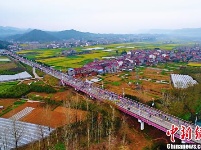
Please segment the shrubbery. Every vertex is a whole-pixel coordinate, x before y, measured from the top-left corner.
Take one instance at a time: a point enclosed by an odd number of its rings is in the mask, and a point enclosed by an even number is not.
[[[23,96],[24,95],[28,94],[30,92],[40,92],[51,93],[55,93],[56,91],[55,89],[50,86],[46,85],[30,84],[32,85],[21,84],[20,85],[16,85],[12,86],[12,87],[0,92],[0,97],[3,98],[19,98]]]
[[[112,82],[111,84],[115,86],[118,86],[122,83],[115,81],[117,82]]]
[[[54,93],[57,91],[55,89],[50,86],[46,85],[44,86],[32,84],[31,87],[31,91],[36,92],[41,92],[50,93]]]
[[[25,84],[19,84],[21,85],[16,85],[11,87],[11,88],[8,89],[3,91],[4,92],[0,92],[0,97],[3,98],[19,98],[23,95],[25,95],[31,91],[31,87]]]

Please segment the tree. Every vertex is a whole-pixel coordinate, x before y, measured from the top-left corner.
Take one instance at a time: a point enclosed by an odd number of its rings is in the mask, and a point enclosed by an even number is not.
[[[65,124],[62,129],[63,130],[62,135],[63,140],[64,138],[64,142],[66,150],[67,150],[69,149],[70,139],[72,139],[72,135],[73,133],[71,129],[71,122],[73,118],[72,117],[70,112],[71,104],[69,101],[64,101],[63,106],[65,109],[64,108],[64,112],[66,119],[64,121]]]
[[[165,105],[163,106],[167,106],[166,109],[172,114],[182,118],[186,120],[194,121],[197,113],[199,118],[201,111],[201,92],[200,94],[201,89],[201,85],[200,84],[196,84],[198,85],[191,86],[185,89],[172,89],[168,91],[166,91],[163,95],[164,103]]]
[[[0,150],[2,148],[6,150],[7,149],[9,149],[8,144],[8,137],[7,132],[8,134],[9,129],[5,129],[4,131],[0,133],[0,140],[1,142],[0,143],[2,143],[2,145],[0,145]]]
[[[15,145],[15,149],[18,149],[18,143],[21,139],[24,134],[25,133],[23,124],[20,122],[14,119],[12,122],[12,128],[10,130],[12,135],[14,139]]]

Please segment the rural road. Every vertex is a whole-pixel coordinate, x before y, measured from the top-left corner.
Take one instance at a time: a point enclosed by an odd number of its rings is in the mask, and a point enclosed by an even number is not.
[[[35,70],[35,67],[33,67],[33,73],[36,79],[39,79],[40,78],[37,74]]]

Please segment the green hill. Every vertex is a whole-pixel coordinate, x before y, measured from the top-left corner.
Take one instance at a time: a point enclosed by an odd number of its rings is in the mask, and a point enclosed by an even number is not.
[[[22,34],[30,31],[30,29],[23,29],[12,27],[6,27],[0,26],[0,38],[3,39],[6,37],[11,36],[18,34]]]
[[[0,39],[0,49],[7,49],[8,45],[10,45],[10,43],[5,41],[1,41]]]
[[[35,29],[31,31],[27,33],[26,33],[19,37],[15,39],[15,41],[26,42],[35,42],[33,41],[43,42],[56,41],[59,39],[55,37],[54,36],[49,34],[50,33],[44,32],[46,31],[38,30]]]
[[[72,30],[67,30],[56,32],[49,32],[50,34],[62,40],[75,39],[90,39],[95,38],[99,36],[99,34],[92,33],[86,32],[82,32],[71,29]]]

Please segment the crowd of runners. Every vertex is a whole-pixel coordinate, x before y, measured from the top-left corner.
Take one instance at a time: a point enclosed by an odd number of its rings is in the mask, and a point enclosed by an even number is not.
[[[122,108],[148,120],[151,121],[168,129],[170,129],[170,126],[173,124],[177,126],[181,126],[182,125],[187,126],[191,126],[193,130],[194,128],[195,130],[195,125],[192,123],[188,122],[176,117],[156,109],[152,107],[133,100],[124,97],[113,92],[107,90],[100,87],[93,86],[92,84],[85,81],[80,80],[59,71],[51,67],[31,61],[16,54],[11,52],[8,52],[8,56],[9,55],[23,63],[41,70],[42,71],[59,79],[64,83],[67,85],[71,86],[76,89],[75,90],[84,92],[85,94],[89,95],[92,99],[94,98],[98,100],[106,100],[113,101],[117,106]]]

